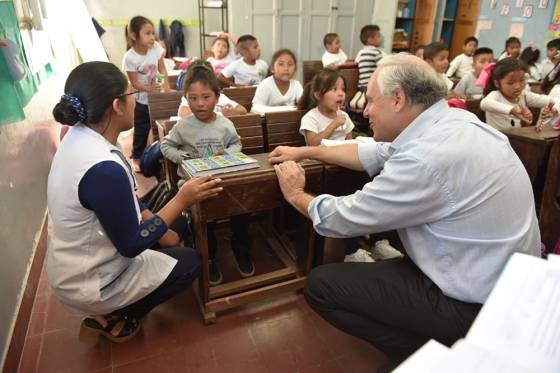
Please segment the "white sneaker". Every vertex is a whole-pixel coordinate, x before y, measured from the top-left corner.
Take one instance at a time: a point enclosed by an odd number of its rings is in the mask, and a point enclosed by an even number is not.
[[[390,259],[394,258],[403,257],[403,254],[390,245],[387,239],[375,242],[374,248],[372,248],[372,256],[378,259]]]
[[[344,262],[375,262],[375,260],[374,260],[369,252],[361,248],[352,254],[350,254],[345,256]]]

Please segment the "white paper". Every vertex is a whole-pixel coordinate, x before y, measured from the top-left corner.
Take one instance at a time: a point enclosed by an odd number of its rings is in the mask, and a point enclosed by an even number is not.
[[[491,30],[492,28],[492,20],[479,20],[477,26],[478,30]]]
[[[394,370],[393,373],[406,373],[429,372],[436,372],[437,367],[441,361],[443,361],[450,353],[450,349],[433,339],[429,341]]]
[[[524,37],[523,36],[524,30],[524,24],[522,23],[512,23],[510,26],[510,31],[509,36],[514,36],[520,38]]]
[[[356,144],[375,143],[375,140],[371,137],[359,136],[354,139],[346,140],[336,140],[322,139],[320,145],[323,146],[335,146],[351,144]]]

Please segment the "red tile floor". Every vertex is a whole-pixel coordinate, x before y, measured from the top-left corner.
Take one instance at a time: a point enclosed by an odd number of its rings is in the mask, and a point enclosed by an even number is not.
[[[53,373],[62,372],[74,373],[85,372],[112,373],[173,372],[225,372],[231,373],[272,372],[347,372],[351,373],[372,372],[387,361],[383,354],[366,343],[339,331],[328,324],[310,309],[301,293],[288,293],[218,314],[217,324],[204,326],[192,289],[187,290],[165,304],[159,306],[143,320],[142,329],[135,338],[122,344],[113,344],[104,339],[96,346],[79,343],[78,336],[81,316],[64,307],[51,292],[43,269],[33,309],[19,370],[20,373],[37,372]],[[145,186],[154,180],[144,180],[140,182]],[[125,145],[130,143],[130,138],[125,138]],[[260,266],[257,257],[256,266]]]

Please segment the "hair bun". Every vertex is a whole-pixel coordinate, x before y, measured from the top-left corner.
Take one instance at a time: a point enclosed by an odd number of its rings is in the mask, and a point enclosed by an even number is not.
[[[80,121],[78,114],[69,101],[62,100],[56,104],[53,110],[53,115],[56,121],[62,124],[72,126]]]

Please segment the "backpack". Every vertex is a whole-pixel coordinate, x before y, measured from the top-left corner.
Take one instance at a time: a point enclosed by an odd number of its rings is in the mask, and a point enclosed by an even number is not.
[[[158,180],[161,180],[162,169],[161,168],[161,163],[163,159],[163,155],[160,148],[160,141],[156,141],[146,147],[140,158],[139,164],[141,172],[144,176],[149,177],[155,176]]]

